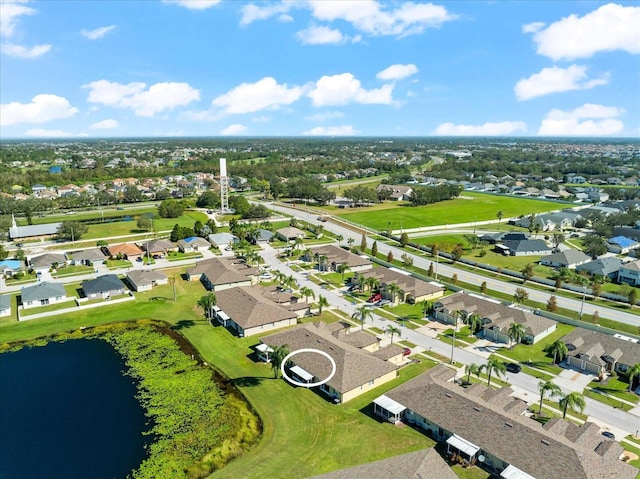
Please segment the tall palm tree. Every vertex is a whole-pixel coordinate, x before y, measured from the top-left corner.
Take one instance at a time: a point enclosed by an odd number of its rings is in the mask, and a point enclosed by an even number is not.
[[[514,322],[510,324],[508,330],[508,334],[510,342],[510,349],[512,349],[513,345],[521,342],[525,335],[525,331],[523,325],[520,323]]]
[[[304,243],[303,239],[299,236],[296,236],[296,237],[293,244],[293,249],[296,250],[301,249],[301,248],[304,244]]]
[[[627,370],[627,374],[629,381],[629,391],[633,390],[632,389],[633,381],[636,376],[640,378],[640,363],[632,366]]]
[[[328,307],[329,305],[328,299],[324,296],[323,295],[319,295],[318,300],[318,307],[319,309],[318,314],[322,314],[322,311],[324,307]]]
[[[395,283],[391,282],[386,284],[386,291],[389,295],[390,293],[392,303],[396,303],[396,296],[401,292],[401,288]]]
[[[310,287],[306,286],[305,286],[300,289],[300,294],[304,297],[306,302],[308,302],[308,297],[313,297],[315,301],[315,293]]]
[[[482,320],[478,314],[477,313],[473,313],[469,315],[469,316],[465,318],[465,323],[470,326],[469,327],[472,334],[474,334],[478,332],[482,326]]]
[[[273,273],[274,276],[279,285],[283,285],[285,281],[286,277],[286,274],[283,272],[279,270],[275,270]]]
[[[488,379],[487,383],[489,387],[490,385],[492,374],[494,374],[499,377],[506,373],[506,364],[502,361],[494,357],[490,357],[484,367],[487,371]]]
[[[354,238],[349,237],[347,241],[349,248],[351,248],[351,247],[354,243],[355,242]]]
[[[380,281],[376,278],[372,276],[370,276],[365,278],[365,284],[370,291],[373,291],[379,288],[380,284]]]
[[[347,263],[340,263],[336,268],[336,272],[340,273],[341,275],[342,282],[344,282],[344,278],[345,274],[350,269]]]
[[[582,394],[578,392],[571,392],[565,396],[560,399],[559,404],[562,409],[563,413],[563,419],[565,419],[568,409],[574,411],[577,409],[581,412],[583,412],[586,406],[586,403]]]
[[[203,296],[197,301],[197,305],[202,308],[207,319],[211,320],[213,316],[213,308],[217,303],[217,299],[214,293],[209,292],[209,293]]]
[[[344,239],[343,235],[340,235],[340,234],[336,236],[336,240],[338,241],[339,245],[340,247],[341,245],[341,243]]]
[[[557,340],[545,348],[546,352],[547,352],[553,355],[553,363],[555,364],[559,357],[560,362],[566,357],[568,353],[568,349],[565,343],[561,340]]]
[[[173,300],[176,301],[177,301],[176,279],[176,277],[175,276],[171,276],[170,278],[169,276],[169,282],[172,286],[173,290]]]
[[[542,413],[543,401],[545,396],[548,394],[553,397],[554,396],[559,396],[562,392],[559,386],[549,380],[550,381],[539,381],[538,388],[540,392],[539,415]]]
[[[282,363],[284,359],[289,353],[288,347],[285,343],[285,345],[279,346],[274,349],[271,356],[271,366],[274,373],[274,378],[278,379],[278,372],[281,368]]]
[[[466,365],[465,368],[465,372],[467,375],[467,383],[470,384],[470,375],[474,373],[478,378],[482,370],[482,366],[472,363],[473,364]]]
[[[393,340],[395,334],[396,335],[400,336],[402,331],[398,328],[392,325],[388,325],[385,330],[386,333],[391,335],[391,344],[393,344]]]
[[[370,308],[364,305],[355,310],[351,317],[353,319],[361,323],[361,329],[364,329],[364,325],[367,320],[373,317],[373,312]]]

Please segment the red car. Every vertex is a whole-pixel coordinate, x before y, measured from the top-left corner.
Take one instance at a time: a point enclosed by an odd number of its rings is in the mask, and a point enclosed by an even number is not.
[[[383,296],[379,293],[374,293],[376,294],[371,295],[367,301],[367,302],[372,303],[379,301],[382,297]]]

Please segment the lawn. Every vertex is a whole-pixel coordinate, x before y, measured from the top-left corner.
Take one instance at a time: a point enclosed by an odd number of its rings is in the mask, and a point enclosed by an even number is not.
[[[73,266],[67,266],[59,269],[50,275],[55,278],[67,276],[74,275],[84,274],[94,272],[95,268],[88,266],[78,265]]]
[[[505,218],[562,209],[562,205],[556,202],[506,196],[500,196],[471,192],[464,192],[462,197],[433,204],[419,207],[411,207],[405,202],[387,202],[369,207],[353,209],[356,211],[346,210],[334,211],[338,216],[353,222],[364,225],[377,230],[412,228],[490,220],[495,220],[497,211],[502,211]]]

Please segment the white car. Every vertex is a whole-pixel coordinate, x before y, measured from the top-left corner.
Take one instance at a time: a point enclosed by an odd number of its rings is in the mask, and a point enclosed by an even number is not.
[[[258,277],[262,280],[269,280],[273,279],[273,275],[271,273],[267,272],[263,273]]]

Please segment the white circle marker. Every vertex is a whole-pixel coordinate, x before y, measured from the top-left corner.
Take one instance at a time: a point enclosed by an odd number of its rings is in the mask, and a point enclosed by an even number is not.
[[[309,388],[319,386],[326,383],[335,375],[336,371],[336,364],[333,358],[327,353],[323,351],[317,349],[309,348],[303,348],[289,353],[283,360],[281,364],[281,370],[283,375],[288,381],[297,386]],[[290,358],[297,354],[305,352],[314,353],[319,354],[329,359],[332,366],[332,370],[328,377],[321,381],[313,383],[303,383],[295,380],[288,376],[285,370],[285,366]]]

